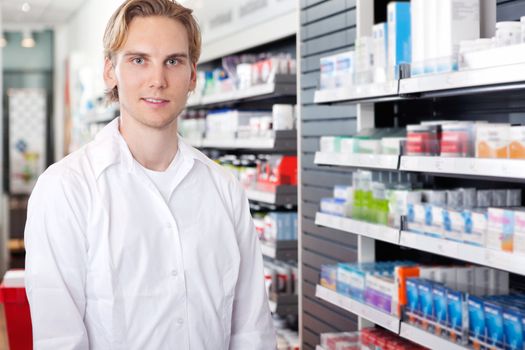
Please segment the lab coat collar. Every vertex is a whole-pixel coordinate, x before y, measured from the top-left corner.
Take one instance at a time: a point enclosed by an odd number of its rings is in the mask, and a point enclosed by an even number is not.
[[[126,143],[119,130],[119,117],[116,117],[97,134],[91,148],[88,151],[92,153],[93,167],[97,179],[106,169],[115,164],[121,163],[130,172],[135,172],[137,165]],[[185,143],[180,135],[178,135],[178,141],[179,151],[183,162],[188,170],[192,167],[195,159],[203,161],[205,157],[201,153]]]

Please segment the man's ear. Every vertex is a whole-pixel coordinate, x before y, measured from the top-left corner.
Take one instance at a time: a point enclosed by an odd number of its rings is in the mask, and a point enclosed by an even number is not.
[[[191,66],[191,75],[189,87],[189,92],[193,92],[195,90],[197,81],[197,65],[196,63],[192,63]]]
[[[106,57],[104,63],[104,71],[103,76],[107,90],[112,90],[116,85],[117,87],[117,79],[116,79],[114,66],[112,61],[110,58]]]

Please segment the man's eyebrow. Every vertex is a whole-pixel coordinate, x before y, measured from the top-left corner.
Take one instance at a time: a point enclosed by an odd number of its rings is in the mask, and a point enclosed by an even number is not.
[[[146,53],[137,51],[135,52],[126,52],[124,53],[124,57],[134,56],[145,57],[150,57],[150,55]],[[167,54],[166,59],[177,58],[187,58],[189,57],[187,53],[174,53],[169,55],[168,56]]]

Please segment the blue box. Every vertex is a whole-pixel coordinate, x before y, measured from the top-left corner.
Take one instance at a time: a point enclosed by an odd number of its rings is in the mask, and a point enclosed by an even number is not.
[[[417,315],[420,315],[420,309],[418,287],[419,282],[419,278],[408,278],[406,281],[407,304],[407,311],[411,312]]]
[[[435,284],[432,291],[433,295],[434,311],[434,321],[445,328],[437,329],[436,327],[436,334],[446,335],[446,328],[448,324],[448,311],[447,294],[448,288],[442,285]]]
[[[522,350],[524,345],[523,336],[523,322],[525,319],[525,315],[522,310],[517,309],[513,308],[506,308],[503,312],[504,339],[505,349],[508,350]]]
[[[504,333],[503,318],[503,308],[498,302],[490,301],[485,301],[484,304],[485,320],[487,332],[486,339],[486,343],[492,346],[499,348],[503,348]]]
[[[486,338],[486,328],[484,306],[484,299],[473,296],[469,296],[468,301],[469,327],[469,334],[473,341],[485,342]]]
[[[420,314],[423,319],[422,324],[422,328],[429,331],[433,331],[433,327],[431,323],[425,322],[425,320],[433,322],[435,318],[434,315],[433,290],[434,283],[432,281],[424,280],[420,280],[418,284],[418,292],[420,308]]]
[[[448,327],[452,330],[450,336],[450,340],[461,342],[464,335],[464,331],[467,326],[468,320],[467,306],[466,297],[463,292],[449,289],[447,291],[448,321]]]
[[[388,61],[389,77],[395,79],[399,79],[399,65],[405,63],[411,63],[411,25],[410,2],[390,2],[387,6],[388,41]]]

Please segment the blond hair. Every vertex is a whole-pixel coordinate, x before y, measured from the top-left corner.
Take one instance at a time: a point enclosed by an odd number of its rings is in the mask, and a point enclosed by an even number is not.
[[[173,0],[127,0],[114,12],[109,21],[106,28],[103,39],[104,53],[105,58],[112,60],[119,49],[121,49],[127,38],[130,23],[136,17],[162,16],[176,20],[183,24],[187,31],[189,44],[189,58],[192,64],[196,64],[199,58],[201,50],[201,36],[199,27],[195,19],[192,14],[193,11],[179,4]],[[118,102],[118,90],[116,86],[112,89],[105,92],[108,102]]]

